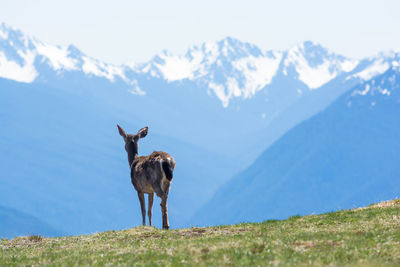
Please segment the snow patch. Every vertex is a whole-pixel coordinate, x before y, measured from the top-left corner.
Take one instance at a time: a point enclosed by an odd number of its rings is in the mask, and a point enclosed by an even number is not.
[[[158,64],[158,67],[162,74],[164,78],[168,80],[169,82],[178,80],[187,79],[193,79],[194,75],[194,72],[198,67],[201,60],[201,54],[198,58],[198,53],[193,60],[189,60],[189,59],[185,57],[174,56],[164,57],[165,64]]]
[[[4,31],[0,28],[0,38],[3,39],[7,39],[8,37],[8,33]]]
[[[388,89],[384,89],[380,91],[383,95],[388,95],[388,97],[391,93]]]
[[[128,92],[132,93],[130,94],[139,95],[144,95],[147,93],[141,89],[138,84],[136,80],[135,80],[130,83],[132,85],[132,89],[128,90]]]
[[[30,51],[23,53],[22,51],[18,51],[18,53],[24,60],[24,65],[22,66],[17,63],[13,61],[9,61],[5,55],[3,51],[0,51],[0,77],[13,80],[20,82],[29,83],[33,82],[38,75],[38,74],[33,64],[35,58],[35,54]]]
[[[217,83],[213,81],[213,75],[210,75],[208,86],[213,90],[216,95],[222,102],[224,107],[227,107],[231,98],[241,96],[245,99],[253,97],[256,93],[272,82],[273,78],[277,73],[282,56],[282,53],[275,53],[271,56],[264,55],[256,57],[251,55],[244,57],[232,62],[232,73],[240,73],[240,75],[232,75],[227,77],[225,82],[221,82]],[[218,63],[219,60],[215,61]]]
[[[383,73],[388,70],[390,66],[384,59],[379,59],[381,60],[377,60],[372,64],[366,68],[362,71],[353,75],[353,77],[361,78],[361,79],[365,80],[369,80],[373,78],[375,76]]]
[[[59,47],[41,43],[37,43],[36,45],[36,49],[39,55],[41,55],[45,57],[49,60],[50,65],[56,70],[64,69],[67,70],[74,70],[78,69],[77,64],[77,60],[72,58],[68,56],[68,51],[67,47]]]
[[[365,95],[370,91],[371,87],[369,84],[366,84],[364,89],[363,91],[357,90],[354,91],[352,95],[354,96],[355,95]]]
[[[233,96],[238,97],[242,95],[242,93],[238,84],[237,80],[231,77],[229,77],[227,81],[227,88],[230,96]]]
[[[353,70],[359,63],[359,61],[357,60],[351,60],[349,59],[344,61],[339,64],[341,68],[344,72],[349,72]]]
[[[357,60],[341,59],[336,57],[332,54],[327,54],[321,63],[316,66],[312,67],[305,57],[304,46],[300,45],[290,50],[289,50],[287,58],[284,63],[285,68],[294,65],[298,74],[298,78],[304,83],[311,89],[316,89],[320,87],[328,82],[334,78],[339,74],[343,72],[348,72],[352,70],[357,66],[358,62]],[[287,74],[286,69],[284,71],[285,76]]]
[[[299,79],[305,83],[310,89],[315,89],[320,87],[324,84],[336,77],[337,74],[336,71],[330,71],[330,62],[328,61],[324,61],[324,63],[315,68],[310,67],[308,64],[304,64],[304,62],[299,62],[298,67],[297,65],[297,70],[299,74]]]
[[[124,74],[123,68],[121,67],[116,66],[107,64],[104,63],[86,56],[82,57],[83,61],[82,69],[85,74],[92,74],[96,76],[103,77],[104,77],[112,81],[114,81],[116,76],[118,76],[124,80],[124,81],[128,81]]]
[[[185,56],[180,56],[165,52],[157,56],[155,60],[146,65],[141,71],[145,73],[150,73],[154,77],[158,76],[156,72],[159,72],[163,78],[169,82],[186,79],[193,80],[207,74],[206,68],[216,61],[216,47],[209,43],[204,44],[203,51],[197,47],[191,48]],[[158,71],[154,71],[155,68]]]
[[[210,55],[214,55],[216,57],[218,53],[218,45],[216,43],[212,42],[206,42],[204,45],[205,50],[206,54]]]
[[[221,100],[223,107],[227,107],[229,103],[229,100],[232,94],[232,92],[225,94],[225,89],[223,85],[219,85],[212,82],[211,81],[208,85],[214,92],[219,99]]]
[[[264,87],[272,82],[272,78],[276,75],[282,57],[282,53],[275,53],[273,57],[258,57],[250,56],[236,61],[232,63],[235,68],[239,71],[243,73],[245,80],[243,95],[244,98],[248,98],[253,96]]]

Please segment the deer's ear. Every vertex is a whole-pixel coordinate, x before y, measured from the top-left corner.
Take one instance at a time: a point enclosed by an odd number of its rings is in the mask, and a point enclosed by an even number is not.
[[[117,124],[118,130],[120,135],[125,139],[127,135],[126,134],[124,130]]]
[[[139,137],[139,138],[143,138],[147,135],[148,131],[148,127],[147,126],[139,130],[137,134]]]

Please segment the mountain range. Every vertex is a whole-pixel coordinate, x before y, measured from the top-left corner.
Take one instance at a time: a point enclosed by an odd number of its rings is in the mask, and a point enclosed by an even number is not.
[[[364,206],[379,200],[397,198],[400,193],[400,164],[399,160],[400,140],[400,69],[398,65],[389,69],[383,74],[355,87],[343,95],[323,111],[293,128],[260,155],[253,164],[230,180],[217,191],[214,196],[192,219],[193,224],[225,224],[272,219],[282,219],[293,215],[318,213]]]
[[[361,60],[348,59],[310,41],[303,42],[287,50],[271,51],[228,37],[222,40],[191,47],[184,55],[177,55],[164,51],[143,63],[135,63],[118,66],[102,62],[87,55],[72,45],[66,47],[47,44],[1,22],[0,27],[0,122],[2,130],[0,134],[0,204],[34,215],[61,231],[75,234],[128,227],[139,223],[139,204],[130,182],[128,165],[122,141],[116,130],[117,122],[128,132],[135,132],[143,126],[149,126],[149,135],[138,144],[140,155],[163,149],[173,155],[178,163],[170,197],[171,226],[180,227],[196,224],[190,219],[210,199],[219,187],[229,181],[231,177],[252,164],[260,155],[289,130],[325,109],[341,95],[396,67],[400,60],[400,52],[392,51]],[[155,213],[155,222],[159,221],[159,214]]]

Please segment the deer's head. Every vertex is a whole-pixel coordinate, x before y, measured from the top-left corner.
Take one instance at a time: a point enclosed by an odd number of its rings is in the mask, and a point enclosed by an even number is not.
[[[131,164],[131,162],[138,153],[138,139],[143,138],[147,135],[148,131],[148,127],[145,127],[141,129],[136,133],[138,134],[126,134],[126,132],[118,125],[117,125],[119,133],[123,138],[125,143],[125,150],[127,150],[129,163]]]

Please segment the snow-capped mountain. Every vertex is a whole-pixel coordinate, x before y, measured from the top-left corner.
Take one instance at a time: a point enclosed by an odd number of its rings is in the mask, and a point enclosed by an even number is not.
[[[259,92],[273,86],[274,80],[281,75],[286,79],[299,82],[296,91],[299,95],[305,90],[315,90],[325,85],[337,77],[345,73],[352,73],[346,79],[356,78],[367,80],[387,70],[399,53],[382,53],[374,57],[359,61],[336,54],[318,44],[308,41],[296,45],[288,50],[271,51],[261,49],[257,46],[228,37],[216,42],[206,42],[199,46],[193,46],[183,55],[177,55],[164,51],[145,63],[135,63],[119,66],[102,62],[82,53],[79,49],[72,45],[66,47],[46,44],[4,23],[0,23],[0,77],[26,83],[37,82],[48,82],[47,72],[49,68],[61,77],[67,72],[81,72],[89,78],[94,77],[104,78],[111,82],[123,81],[132,93],[144,94],[148,88],[142,88],[136,77],[156,78],[164,80],[169,83],[174,82],[190,81],[205,89],[208,94],[216,96],[221,102],[223,106],[227,107],[233,98],[248,99],[253,97]]]
[[[338,55],[321,46],[322,45],[315,44],[309,41],[307,41],[296,46],[288,51],[286,57],[283,62],[284,67],[283,71],[284,75],[288,75],[290,72],[294,73],[294,76],[301,81],[311,90],[319,88],[339,75],[353,70],[357,66],[358,62],[357,60],[348,59],[340,55]]]
[[[250,98],[267,85],[271,83],[273,78],[278,70],[280,62],[282,58],[282,52],[266,51],[262,51],[257,47],[248,43],[244,43],[229,37],[225,39],[215,43],[208,42],[201,45],[190,48],[185,55],[179,56],[164,52],[156,56],[149,62],[142,65],[137,69],[139,72],[148,74],[152,77],[162,78],[169,82],[178,81],[185,79],[196,82],[208,89],[208,93],[213,93],[219,98],[225,107],[229,104],[229,100],[234,97]]]
[[[256,93],[269,86],[277,75],[282,74],[303,83],[309,89],[317,89],[344,72],[349,72],[357,66],[358,62],[333,53],[320,45],[309,41],[301,43],[286,51],[264,51],[256,46],[229,37],[215,43],[205,43],[199,47],[195,46],[189,49],[185,55],[179,56],[164,52],[156,56],[149,62],[137,67],[138,72],[149,74],[153,77],[162,78],[170,82],[186,79],[199,83],[217,96],[225,107],[229,105],[229,100],[235,97],[248,98],[254,97]]]
[[[24,34],[19,30],[9,26],[2,22],[0,25],[0,77],[26,83],[39,82],[47,82],[46,71],[50,69],[60,76],[67,72],[83,72],[88,78],[95,77],[102,77],[112,82],[119,80],[124,81],[127,85],[132,86],[133,92],[137,92],[136,82],[128,78],[125,74],[125,67],[102,62],[86,55],[73,45],[67,46],[60,46],[47,44],[33,37]]]

